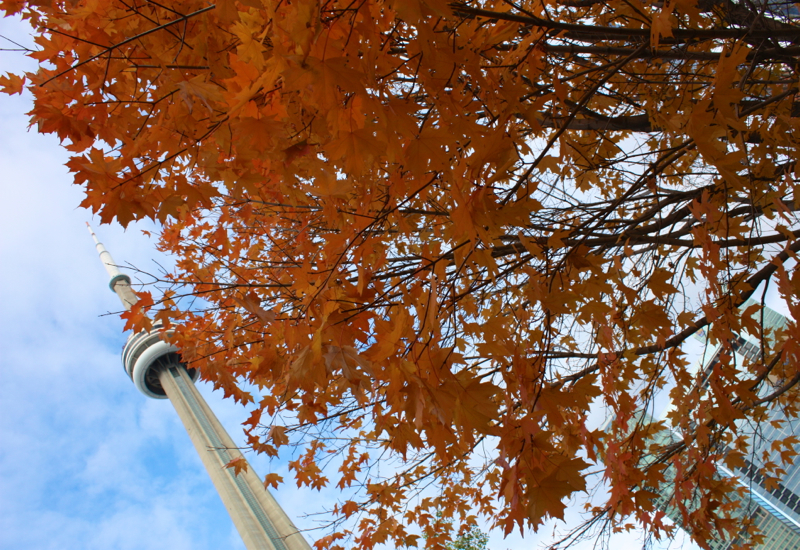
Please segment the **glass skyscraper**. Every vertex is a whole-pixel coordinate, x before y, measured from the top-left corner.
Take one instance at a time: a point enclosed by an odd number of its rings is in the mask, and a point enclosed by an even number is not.
[[[800,455],[792,465],[781,454],[790,445],[796,453],[800,451],[800,424],[800,420],[786,416],[780,408],[774,408],[765,420],[755,425],[751,423],[737,425],[740,433],[746,434],[749,444],[744,464],[732,471],[720,464],[718,468],[722,475],[736,477],[744,489],[739,514],[742,519],[749,518],[763,536],[763,540],[753,546],[759,550],[800,550]],[[745,333],[739,335],[732,344],[737,364],[760,359],[762,352],[761,340]],[[768,334],[785,326],[786,318],[767,307],[757,314],[759,323]],[[674,507],[668,506],[670,494],[670,483],[656,490],[660,495],[656,503],[674,521],[680,525],[680,514]],[[720,359],[721,346],[715,346],[696,364],[696,369],[708,373]],[[738,543],[745,542],[749,536],[744,530],[734,539],[709,541],[712,550],[726,550]],[[769,462],[781,467],[783,472],[775,478],[767,479],[761,472]],[[785,445],[773,444],[778,441],[784,441]],[[767,336],[766,341],[769,346],[771,337]],[[705,335],[700,333],[699,338],[705,340]]]

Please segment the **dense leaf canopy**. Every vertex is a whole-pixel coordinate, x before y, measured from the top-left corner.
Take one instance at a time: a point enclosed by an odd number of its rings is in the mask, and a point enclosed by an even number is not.
[[[673,502],[698,501],[702,506],[681,508],[685,523],[701,542],[719,530],[736,533],[742,526],[731,519],[733,482],[715,477],[716,464],[740,459],[744,422],[761,420],[770,406],[797,414],[800,332],[794,322],[772,336],[758,324],[759,285],[777,287],[799,319],[797,159],[800,138],[800,27],[794,3],[735,0],[472,0],[453,4],[440,0],[178,0],[2,0],[6,13],[21,13],[37,30],[39,72],[25,76],[36,101],[31,120],[41,132],[57,134],[73,154],[68,166],[87,193],[84,203],[106,222],[152,218],[163,223],[161,246],[178,259],[175,271],[158,276],[164,292],[143,298],[129,319],[138,330],[148,325],[147,313],[175,326],[184,357],[237,400],[257,403],[248,427],[253,449],[275,456],[282,446],[298,446],[291,467],[299,484],[340,487],[343,495],[321,545],[415,544],[422,533],[430,544],[444,542],[436,512],[469,526],[480,515],[505,531],[538,527],[547,517],[562,517],[568,499],[584,491],[589,465],[600,464],[611,491],[590,509],[595,526],[610,527],[630,516],[653,530],[665,528],[651,498],[670,464]],[[693,374],[680,346],[701,329],[726,351],[712,372]],[[676,443],[657,445],[653,434],[666,425],[642,421],[658,390],[670,386]],[[745,330],[762,338],[762,355],[744,364],[733,362],[732,341]],[[603,432],[590,419],[603,408],[615,419]],[[0,79],[7,93],[21,90],[24,81],[13,75]]]

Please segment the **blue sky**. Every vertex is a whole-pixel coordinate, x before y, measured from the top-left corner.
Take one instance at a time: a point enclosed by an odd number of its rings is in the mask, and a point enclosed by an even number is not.
[[[169,401],[153,401],[138,393],[121,368],[120,353],[124,340],[116,296],[108,289],[106,276],[84,223],[89,220],[119,264],[129,263],[146,271],[171,262],[157,253],[153,241],[140,232],[153,227],[143,223],[124,230],[118,226],[100,226],[88,212],[77,207],[83,197],[64,166],[67,157],[55,138],[26,130],[30,98],[0,96],[0,255],[0,531],[0,549],[28,550],[202,549],[241,549],[242,545]],[[315,526],[305,515],[337,501],[336,491],[314,492],[285,485],[275,495],[301,529]],[[237,443],[242,440],[240,424],[248,413],[201,383],[199,388]],[[538,534],[513,535],[507,539],[492,532],[491,550],[532,549],[552,539],[553,523]],[[14,20],[0,19],[0,34],[30,46],[25,28]],[[0,73],[33,67],[18,53],[0,52]],[[260,457],[250,458],[256,471],[262,475],[274,470],[288,478],[285,463],[270,463]],[[641,534],[635,533],[615,538],[611,548],[636,548]],[[681,548],[682,538],[670,547]],[[575,548],[592,548],[590,542]]]

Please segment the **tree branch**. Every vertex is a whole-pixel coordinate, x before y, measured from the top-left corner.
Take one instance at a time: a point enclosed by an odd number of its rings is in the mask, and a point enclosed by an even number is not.
[[[479,17],[509,21],[560,31],[567,31],[571,37],[589,37],[597,39],[650,38],[652,30],[648,28],[639,29],[622,27],[612,27],[565,23],[534,17],[474,8],[460,3],[449,4],[456,15]],[[787,38],[796,39],[800,38],[800,27],[765,30],[737,29],[672,29],[673,38],[680,39],[741,39],[746,37],[752,39]]]

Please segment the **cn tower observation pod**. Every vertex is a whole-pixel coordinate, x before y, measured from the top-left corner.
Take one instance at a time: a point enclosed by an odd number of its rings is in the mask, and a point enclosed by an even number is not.
[[[172,366],[179,366],[185,369],[191,381],[195,382],[199,376],[196,369],[186,368],[180,357],[178,348],[164,341],[162,337],[171,335],[174,331],[164,331],[160,323],[154,326],[152,331],[133,334],[129,337],[123,349],[122,358],[124,369],[133,382],[137,389],[150,398],[161,399],[169,398],[160,380],[160,373]]]

